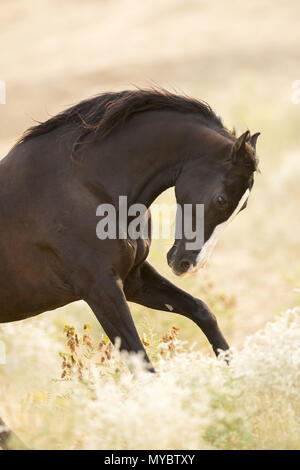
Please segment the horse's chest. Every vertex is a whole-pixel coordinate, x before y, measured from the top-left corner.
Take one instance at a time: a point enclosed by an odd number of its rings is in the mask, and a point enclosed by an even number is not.
[[[133,265],[134,267],[138,265],[144,261],[147,257],[149,253],[151,241],[151,213],[149,208],[145,215],[144,220],[140,228],[140,232],[136,232],[136,237],[131,238],[127,239],[128,247],[132,248],[133,260]]]
[[[128,246],[129,244],[128,248],[132,250],[133,260],[133,265],[136,266],[143,262],[147,257],[149,253],[150,247],[150,243],[151,243],[150,239],[139,239],[135,240],[127,240]]]

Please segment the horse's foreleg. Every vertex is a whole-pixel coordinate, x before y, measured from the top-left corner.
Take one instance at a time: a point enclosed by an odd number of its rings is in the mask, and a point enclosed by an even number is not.
[[[91,289],[88,295],[85,299],[92,309],[104,330],[113,344],[118,337],[120,340],[120,351],[124,350],[130,353],[133,352],[137,353],[141,352],[145,360],[149,365],[149,370],[153,372],[154,370],[152,366],[140,339],[132,318],[124,293],[120,285],[113,279],[103,279]]]
[[[127,300],[155,309],[177,313],[187,317],[194,321],[201,329],[212,346],[216,356],[222,350],[228,350],[229,347],[219,328],[215,317],[210,311],[204,302],[192,296],[174,285],[162,276],[146,261],[136,272],[136,273],[127,279],[124,289]]]

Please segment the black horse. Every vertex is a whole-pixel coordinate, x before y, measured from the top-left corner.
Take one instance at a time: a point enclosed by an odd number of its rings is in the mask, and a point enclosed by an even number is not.
[[[229,348],[220,330],[215,317],[203,302],[178,288],[164,278],[146,261],[151,240],[123,238],[100,240],[96,235],[97,207],[105,202],[117,207],[120,194],[128,197],[128,205],[141,202],[148,208],[156,197],[167,188],[174,186],[178,204],[204,204],[205,210],[204,242],[210,240],[216,229],[236,212],[245,207],[248,194],[252,187],[257,166],[255,147],[258,133],[250,137],[249,130],[238,138],[224,127],[221,120],[206,103],[160,90],[139,90],[114,93],[105,93],[80,103],[28,130],[0,164],[0,214],[1,218],[0,251],[0,323],[21,320],[81,299],[86,300],[112,342],[120,337],[120,348],[129,352],[143,352],[145,360],[149,361],[132,319],[127,300],[155,309],[181,314],[193,320],[203,331],[215,352]],[[177,275],[193,270],[198,263],[204,250],[186,250],[185,237],[176,240],[168,255],[168,263]],[[0,439],[0,445],[4,446],[8,433],[4,433]]]

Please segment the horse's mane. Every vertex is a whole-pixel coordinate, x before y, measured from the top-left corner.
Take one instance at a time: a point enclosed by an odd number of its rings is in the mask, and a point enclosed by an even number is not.
[[[83,133],[92,132],[96,133],[99,138],[103,138],[110,134],[112,130],[124,124],[129,118],[138,113],[147,111],[162,110],[172,110],[185,113],[194,113],[200,115],[211,126],[221,131],[226,131],[220,119],[206,102],[198,100],[185,96],[174,94],[162,88],[156,88],[152,89],[139,89],[116,92],[104,93],[80,102],[45,121],[27,129],[18,141],[17,145],[39,135],[45,134],[65,124],[83,129]]]

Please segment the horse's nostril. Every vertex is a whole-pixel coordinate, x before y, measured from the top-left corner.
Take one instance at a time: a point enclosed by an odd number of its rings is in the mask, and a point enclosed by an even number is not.
[[[185,260],[184,260],[180,263],[180,267],[183,272],[186,272],[190,267],[191,263],[189,261]]]

